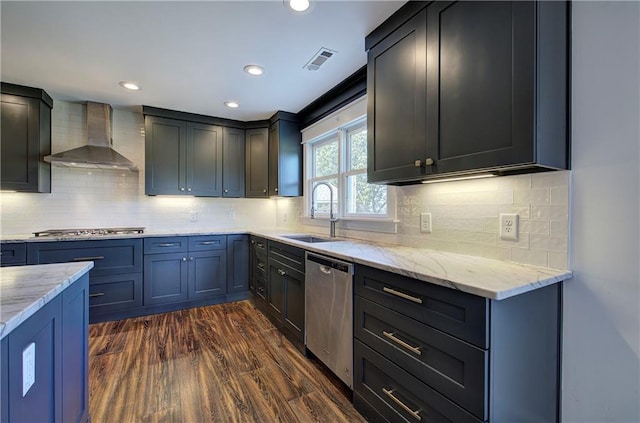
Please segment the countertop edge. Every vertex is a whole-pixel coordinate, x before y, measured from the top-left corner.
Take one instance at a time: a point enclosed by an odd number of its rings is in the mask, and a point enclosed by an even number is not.
[[[47,292],[41,297],[30,304],[20,312],[18,312],[6,322],[0,322],[0,340],[7,336],[21,324],[33,315],[73,283],[89,272],[94,266],[93,262],[78,262],[74,263],[68,263],[50,264],[27,266],[20,266],[33,268],[34,267],[43,268],[46,266],[59,266],[63,265],[75,267],[65,279],[56,284],[52,289]]]

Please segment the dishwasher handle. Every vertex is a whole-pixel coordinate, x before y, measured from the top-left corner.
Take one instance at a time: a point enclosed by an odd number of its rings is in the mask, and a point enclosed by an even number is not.
[[[335,259],[314,254],[307,252],[306,257],[307,265],[312,264],[319,265],[320,269],[323,273],[330,274],[332,270],[340,271],[344,273],[353,274],[353,264]]]

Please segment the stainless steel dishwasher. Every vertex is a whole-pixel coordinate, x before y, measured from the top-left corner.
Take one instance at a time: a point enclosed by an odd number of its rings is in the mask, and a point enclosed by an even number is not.
[[[352,292],[353,268],[352,264],[331,258],[307,252],[306,256],[305,281],[305,341],[306,347],[349,387],[353,390],[353,296]]]

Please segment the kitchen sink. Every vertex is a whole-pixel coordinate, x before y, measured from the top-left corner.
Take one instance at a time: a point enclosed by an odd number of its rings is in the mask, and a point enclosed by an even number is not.
[[[294,240],[309,243],[315,243],[330,242],[341,241],[340,239],[332,238],[326,238],[308,235],[283,235],[283,237]]]

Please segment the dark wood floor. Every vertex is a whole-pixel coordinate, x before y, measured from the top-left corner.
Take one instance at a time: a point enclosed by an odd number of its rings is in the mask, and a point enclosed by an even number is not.
[[[169,422],[363,422],[363,418],[354,410],[344,388],[326,374],[326,370],[315,361],[305,358],[248,302],[244,301],[112,322],[90,325],[90,412],[94,423]]]

